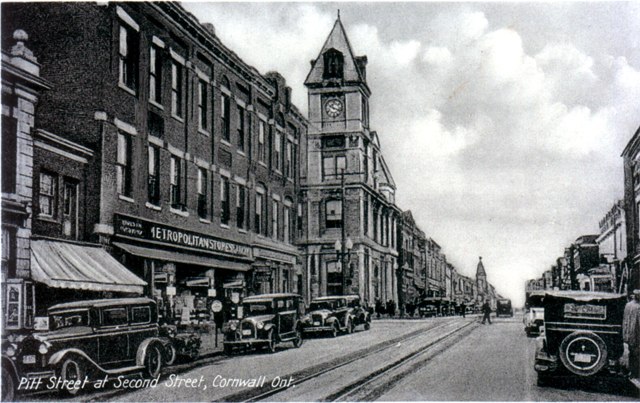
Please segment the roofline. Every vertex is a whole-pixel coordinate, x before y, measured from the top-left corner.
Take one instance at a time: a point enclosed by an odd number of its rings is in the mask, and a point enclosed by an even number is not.
[[[621,155],[623,157],[628,156],[631,150],[631,149],[636,148],[635,146],[639,143],[640,139],[640,128],[639,126],[635,133],[629,141],[625,147]]]

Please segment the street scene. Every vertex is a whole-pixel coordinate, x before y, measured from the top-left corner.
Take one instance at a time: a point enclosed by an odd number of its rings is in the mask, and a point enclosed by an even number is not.
[[[1,3],[2,50],[2,239],[1,401],[637,401],[640,396],[640,168],[640,2],[523,3],[317,3],[153,2]]]

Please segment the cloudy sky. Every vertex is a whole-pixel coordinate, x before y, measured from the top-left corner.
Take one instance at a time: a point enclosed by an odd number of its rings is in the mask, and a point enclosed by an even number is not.
[[[539,277],[563,252],[564,247],[581,235],[598,233],[598,221],[623,193],[622,149],[640,125],[640,2],[469,3],[369,2],[344,3],[184,3],[203,22],[212,22],[222,41],[261,73],[277,69],[287,80],[297,106],[306,114],[307,100],[304,79],[334,23],[338,9],[356,55],[368,55],[367,79],[373,94],[371,100],[371,128],[378,131],[386,160],[397,184],[397,204],[403,209],[410,209],[422,229],[442,246],[448,258],[462,274],[474,275],[478,256],[482,256],[491,283],[503,294],[522,304],[525,279]]]

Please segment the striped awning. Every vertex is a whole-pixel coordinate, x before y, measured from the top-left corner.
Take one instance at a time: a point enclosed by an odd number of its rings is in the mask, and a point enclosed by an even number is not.
[[[147,283],[135,275],[99,246],[82,245],[71,243],[46,240],[31,240],[31,270],[33,280],[54,288],[76,289],[94,291],[103,291],[137,293],[143,293],[143,288]]]

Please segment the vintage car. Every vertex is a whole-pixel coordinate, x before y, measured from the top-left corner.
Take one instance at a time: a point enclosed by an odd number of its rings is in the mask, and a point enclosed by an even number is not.
[[[418,313],[420,317],[433,317],[438,315],[440,303],[440,298],[424,298],[418,305]]]
[[[159,376],[163,362],[164,348],[161,340],[158,336],[158,328],[156,303],[149,298],[123,298],[80,301],[55,305],[48,309],[49,331],[36,332],[28,336],[18,344],[3,345],[2,360],[3,401],[11,400],[17,389],[20,379],[42,379],[42,384],[46,384],[52,376],[59,379],[65,387],[58,391],[75,395],[82,389],[69,381],[94,380],[104,374],[119,375],[138,372],[151,379]]]
[[[538,374],[538,386],[544,386],[562,377],[576,377],[580,378],[620,376],[621,368],[618,362],[623,353],[622,322],[626,299],[624,295],[596,292],[574,291],[547,291],[543,299],[544,315],[544,331],[538,339],[534,367]]]
[[[164,355],[164,361],[165,365],[173,365],[180,358],[190,361],[194,361],[198,358],[202,341],[200,335],[192,329],[184,329],[175,325],[164,324],[160,328],[160,334],[163,344],[165,350]]]
[[[303,343],[300,318],[304,312],[304,304],[298,294],[278,293],[276,294],[265,294],[247,297],[243,301],[238,316],[242,319],[229,321],[223,326],[224,338],[224,350],[226,354],[231,354],[234,349],[247,349],[253,347],[261,347],[273,354],[276,350],[276,344],[284,342],[292,342],[294,347],[299,348]]]
[[[339,333],[352,333],[357,325],[364,324],[366,329],[369,329],[371,320],[368,312],[361,307],[359,297],[355,295],[347,296],[332,296],[320,297],[312,300],[310,304],[308,313],[302,319],[302,327],[303,333],[327,333],[335,338]]]
[[[511,301],[510,299],[502,298],[501,299],[497,299],[496,304],[496,317],[504,316],[508,316],[513,317],[513,310],[512,306]]]

